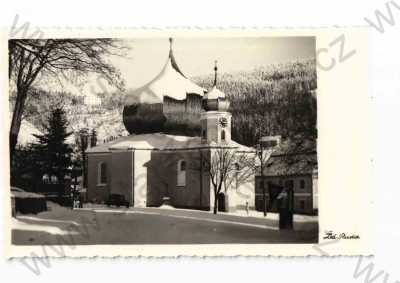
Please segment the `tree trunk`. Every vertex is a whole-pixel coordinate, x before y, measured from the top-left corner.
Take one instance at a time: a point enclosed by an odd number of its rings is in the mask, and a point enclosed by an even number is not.
[[[213,213],[216,214],[217,214],[218,208],[218,194],[216,194],[214,198],[214,208]]]
[[[18,136],[20,129],[21,124],[24,105],[26,99],[27,91],[17,90],[17,96],[15,104],[14,109],[13,115],[10,127],[9,137],[10,155],[10,165],[12,161],[15,154],[15,151],[18,140]]]
[[[18,136],[18,134],[15,134],[13,130],[13,128],[12,126],[9,133],[9,137],[10,149],[9,147],[10,153],[10,165],[12,164],[13,158],[15,154],[15,150],[17,142]]]

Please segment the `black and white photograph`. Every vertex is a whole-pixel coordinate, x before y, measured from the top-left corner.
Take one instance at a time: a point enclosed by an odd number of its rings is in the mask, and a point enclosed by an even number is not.
[[[400,75],[399,47],[400,0],[374,1],[224,1],[75,1],[61,2],[16,0],[4,2],[0,14],[0,125],[3,134],[0,140],[0,193],[3,231],[0,235],[3,281],[63,283],[69,281],[100,283],[114,281],[193,283],[267,281],[298,282],[398,282],[398,245],[400,238],[397,215],[399,155]]]
[[[68,245],[235,244],[297,244],[318,243],[317,79],[315,37],[213,37],[205,38],[175,37],[122,39],[96,38],[12,39],[8,41],[9,60],[10,148],[10,174],[13,245]]]

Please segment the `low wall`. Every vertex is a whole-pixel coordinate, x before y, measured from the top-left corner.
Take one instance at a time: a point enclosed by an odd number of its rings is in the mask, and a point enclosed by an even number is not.
[[[48,210],[47,209],[47,205],[46,200],[43,196],[43,198],[39,198],[35,197],[37,198],[14,198],[15,202],[15,212],[25,214],[36,214],[40,212]]]

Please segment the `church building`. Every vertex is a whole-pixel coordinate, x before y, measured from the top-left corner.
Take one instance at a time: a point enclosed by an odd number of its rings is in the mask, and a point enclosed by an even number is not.
[[[208,91],[188,79],[180,70],[175,60],[172,48],[172,39],[170,39],[170,48],[167,61],[159,74],[147,84],[128,95],[123,120],[130,135],[87,149],[87,193],[88,201],[104,203],[110,194],[121,194],[135,207],[158,206],[167,204],[177,208],[212,209],[214,205],[214,188],[209,174],[197,166],[212,155],[214,151],[223,148],[230,151],[252,155],[254,150],[231,140],[231,113],[229,113],[229,102],[224,93],[217,88],[217,68],[215,64],[215,77],[213,87]],[[255,198],[254,191],[254,174],[246,183],[226,185],[221,191],[226,209],[233,210],[238,207],[254,207]]]

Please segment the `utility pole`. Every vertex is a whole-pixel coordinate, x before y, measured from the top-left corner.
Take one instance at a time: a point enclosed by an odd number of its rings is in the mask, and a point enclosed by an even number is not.
[[[81,146],[82,162],[82,170],[83,186],[86,190],[86,198],[88,198],[87,179],[87,160],[86,151],[88,147],[88,143],[89,137],[88,129],[84,128],[79,131],[79,133]]]
[[[201,149],[199,149],[200,157],[200,185],[199,183],[200,187],[200,201],[199,199],[200,210],[202,207],[202,202],[203,186],[203,155]]]
[[[264,175],[264,147],[262,142],[260,139],[258,146],[258,152],[260,163],[260,167],[261,173],[260,171],[261,179],[261,186],[263,197],[263,209],[264,217],[268,216],[267,215],[266,197],[266,193]]]
[[[261,174],[262,182],[263,200],[263,209],[264,217],[268,216],[267,215],[266,197],[265,181],[264,178],[264,168],[263,151],[263,147],[262,143],[260,144],[261,150]]]

